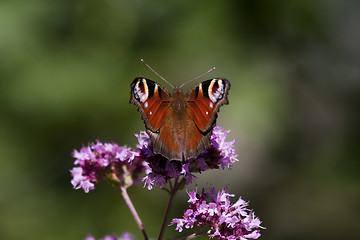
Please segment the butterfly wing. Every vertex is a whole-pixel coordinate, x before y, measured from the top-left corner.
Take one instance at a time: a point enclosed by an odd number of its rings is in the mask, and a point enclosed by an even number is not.
[[[166,117],[168,110],[170,106],[170,95],[168,91],[155,82],[145,78],[135,78],[131,85],[131,94],[130,103],[136,105],[139,111],[147,129],[148,129],[152,132],[158,132]]]
[[[227,79],[218,79],[211,79],[200,83],[187,93],[187,112],[190,117],[194,122],[199,131],[204,135],[205,135],[211,131],[216,122],[217,114],[221,105],[228,104],[227,96],[231,85]]]

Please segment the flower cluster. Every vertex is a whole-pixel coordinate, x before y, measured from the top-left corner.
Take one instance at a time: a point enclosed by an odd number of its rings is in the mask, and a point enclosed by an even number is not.
[[[94,189],[94,185],[101,180],[108,180],[113,184],[119,184],[122,186],[129,186],[134,182],[139,182],[140,180],[139,175],[145,171],[145,167],[144,162],[137,158],[138,152],[133,151],[126,147],[119,146],[113,143],[102,143],[98,141],[97,143],[92,143],[88,146],[81,148],[80,151],[74,150],[73,157],[77,160],[73,163],[77,166],[70,170],[73,178],[71,183],[75,189],[83,188],[86,193]]]
[[[216,126],[212,132],[210,146],[195,158],[190,158],[183,162],[175,160],[172,161],[159,154],[154,154],[152,144],[148,135],[143,130],[139,134],[135,134],[138,140],[137,146],[138,150],[134,151],[127,147],[118,145],[113,143],[104,143],[98,142],[74,151],[72,156],[76,159],[74,164],[79,165],[70,170],[73,177],[71,182],[75,189],[83,188],[86,193],[94,189],[95,184],[99,181],[106,179],[110,180],[114,183],[119,182],[123,185],[131,185],[132,181],[125,182],[129,180],[138,181],[141,173],[146,172],[146,176],[142,179],[146,186],[150,191],[154,185],[161,187],[171,179],[183,176],[186,184],[191,184],[195,175],[192,173],[201,172],[209,169],[230,168],[237,160],[237,156],[233,147],[235,140],[228,142],[224,141],[229,131],[223,131],[220,127]]]
[[[117,237],[116,235],[107,235],[101,240],[134,240],[134,239],[130,233],[126,232],[124,233],[123,233],[121,237]],[[89,235],[84,239],[87,240],[96,240],[94,236],[90,235]]]
[[[247,209],[248,204],[249,203],[240,198],[236,203],[231,205],[229,198],[235,196],[232,194],[226,193],[224,189],[216,194],[214,188],[211,188],[209,193],[205,193],[203,188],[202,194],[197,194],[196,191],[192,191],[188,192],[190,199],[188,200],[189,204],[189,208],[184,213],[183,218],[176,218],[172,220],[172,224],[177,224],[176,230],[180,232],[185,228],[193,228],[195,225],[199,227],[210,227],[207,233],[210,238],[215,237],[221,239],[239,239],[243,240],[248,239],[255,239],[259,238],[261,234],[258,228],[264,228],[260,226],[261,222],[254,214],[251,210]]]
[[[141,158],[148,163],[149,168],[147,172],[147,176],[143,179],[146,187],[150,190],[155,185],[161,188],[169,179],[176,178],[182,175],[186,181],[186,184],[191,184],[195,176],[191,173],[201,172],[210,169],[217,169],[221,166],[222,169],[231,167],[234,162],[238,161],[237,156],[233,147],[235,140],[228,142],[225,141],[226,136],[230,131],[223,131],[221,127],[215,126],[212,132],[211,139],[211,143],[209,147],[198,155],[196,158],[190,158],[183,162],[175,160],[171,161],[159,154],[155,154],[152,149],[152,145],[149,136],[144,132],[142,132],[137,136],[139,144],[137,146],[140,151],[139,158]]]

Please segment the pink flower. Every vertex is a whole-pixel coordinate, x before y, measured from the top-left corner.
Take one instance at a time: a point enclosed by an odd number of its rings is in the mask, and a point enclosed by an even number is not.
[[[215,237],[221,239],[237,239],[241,240],[252,239],[258,239],[261,235],[258,228],[262,228],[260,220],[256,217],[252,211],[245,207],[249,204],[240,198],[235,204],[231,204],[229,198],[235,195],[227,193],[224,188],[215,195],[212,187],[209,193],[202,192],[202,194],[195,196],[196,191],[188,192],[189,198],[189,208],[184,213],[183,218],[176,218],[172,220],[172,224],[176,224],[176,230],[182,231],[183,227],[193,228],[194,225],[201,227],[206,227],[210,228],[207,235],[211,238]]]
[[[69,171],[73,177],[71,183],[75,189],[82,188],[87,194],[90,190],[94,190],[96,183],[102,180],[109,180],[111,177],[112,182],[124,185],[130,185],[134,182],[140,182],[139,175],[145,171],[145,163],[140,158],[136,158],[139,154],[139,153],[130,149],[130,148],[119,146],[113,143],[104,143],[97,141],[96,143],[92,143],[80,149],[80,151],[74,150],[73,156],[76,160],[74,161],[75,167]],[[128,180],[130,175],[131,181]]]

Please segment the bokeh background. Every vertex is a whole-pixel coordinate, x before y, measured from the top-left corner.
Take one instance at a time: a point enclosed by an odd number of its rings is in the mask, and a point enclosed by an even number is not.
[[[231,171],[211,171],[198,175],[197,186],[229,186],[227,190],[252,202],[251,206],[267,228],[260,239],[359,239],[360,187],[359,162],[360,153],[359,114],[360,82],[360,4],[357,0],[339,1],[332,0],[278,1],[254,0],[195,1],[95,0],[31,0],[21,1],[1,0],[0,8],[0,239],[84,239],[89,232],[99,238],[107,234],[129,231],[141,239],[141,235],[120,194],[106,183],[98,184],[95,191],[86,194],[81,190],[72,190],[69,169],[73,167],[72,150],[97,139],[135,147],[136,141],[134,134],[145,128],[135,107],[129,104],[130,83],[137,75],[150,78],[170,88],[140,62],[141,57],[173,84],[181,84],[216,65],[216,70],[198,81],[216,77],[228,78],[232,84],[229,96],[230,104],[221,108],[217,124],[231,130],[229,140],[237,138],[236,147],[239,159]],[[157,237],[167,201],[167,193],[158,189],[150,191],[139,186],[131,188],[129,192],[150,236]],[[177,197],[170,217],[180,217],[186,205],[187,195],[183,190]],[[171,226],[167,230],[166,237],[181,236]],[[194,82],[184,87],[185,91],[193,86]]]

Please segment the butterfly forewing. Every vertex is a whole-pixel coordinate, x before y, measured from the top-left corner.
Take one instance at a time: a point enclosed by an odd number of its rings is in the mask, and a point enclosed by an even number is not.
[[[160,131],[159,130],[166,117],[168,109],[170,105],[170,95],[167,90],[163,88],[158,84],[148,79],[142,78],[136,78],[131,85],[131,95],[130,102],[136,105],[145,123],[145,127],[149,129],[154,132]]]
[[[206,133],[214,126],[219,108],[221,106],[228,103],[227,95],[230,88],[230,82],[225,79],[211,79],[200,83],[187,93],[187,98],[188,112],[189,116],[193,119],[196,125],[201,132]]]

